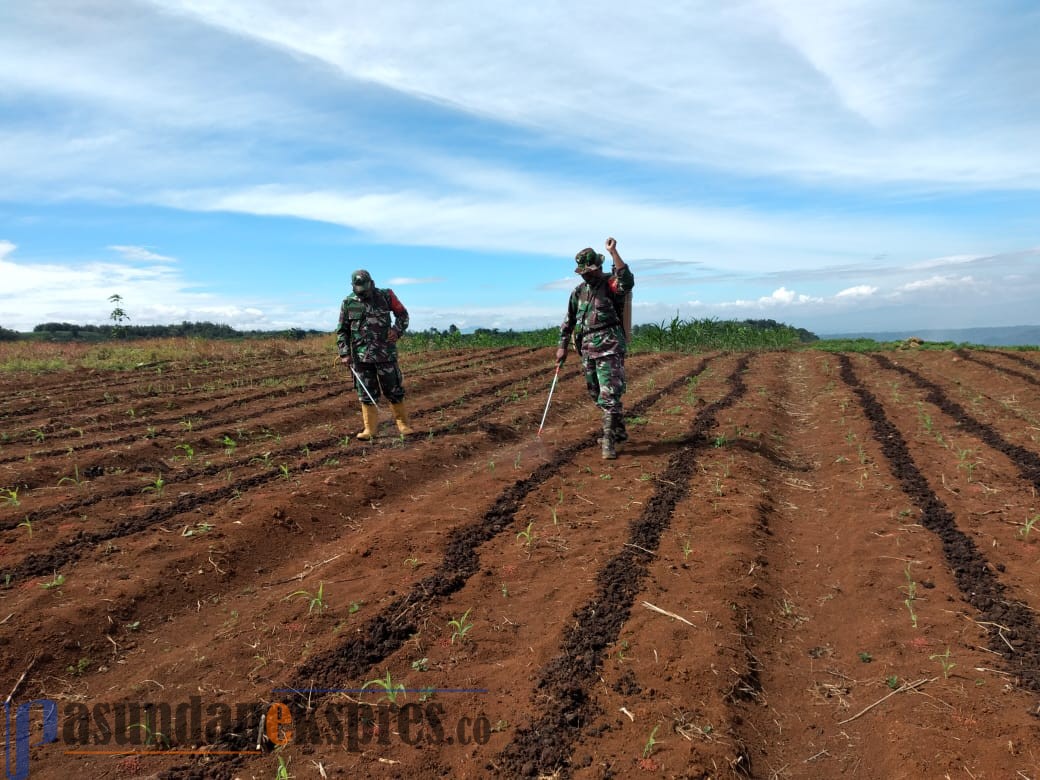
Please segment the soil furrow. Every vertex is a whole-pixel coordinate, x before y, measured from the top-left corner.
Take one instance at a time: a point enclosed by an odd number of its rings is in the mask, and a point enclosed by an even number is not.
[[[962,595],[986,621],[998,627],[990,630],[990,650],[1003,658],[1021,686],[1035,693],[1040,693],[1040,628],[1032,611],[1010,596],[972,540],[958,529],[954,516],[932,489],[913,461],[906,443],[901,434],[889,421],[882,406],[871,392],[862,386],[847,355],[840,355],[841,377],[857,396],[864,412],[869,419],[893,474],[907,495],[922,512],[921,524],[941,539],[947,564],[953,572]],[[984,426],[979,425],[956,404],[948,400],[937,387],[910,371],[896,366],[881,355],[871,355],[881,366],[898,370],[913,379],[933,394],[932,402],[952,415],[964,426],[982,430]]]
[[[718,412],[734,403],[747,391],[741,376],[751,359],[745,355],[729,378],[731,390],[725,397],[704,407],[685,436],[686,442],[670,459],[659,488],[648,503],[640,518],[633,522],[626,547],[615,555],[598,574],[596,595],[573,613],[574,628],[566,629],[560,653],[541,673],[537,686],[547,703],[544,714],[534,722],[517,730],[513,740],[495,761],[509,776],[527,777],[568,772],[574,743],[594,714],[589,690],[602,664],[602,652],[616,641],[621,627],[630,614],[635,596],[641,588],[662,533],[670,523],[675,506],[688,493],[690,477],[696,466],[695,451],[707,442],[707,432],[714,424]]]

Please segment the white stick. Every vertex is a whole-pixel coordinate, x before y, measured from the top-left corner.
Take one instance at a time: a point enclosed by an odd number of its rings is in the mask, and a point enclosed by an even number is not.
[[[361,377],[351,363],[350,368],[352,373],[358,382],[373,405],[377,405],[377,403],[368,389]]]
[[[561,366],[557,365],[556,371],[552,382],[548,399],[538,431],[537,435],[540,437],[547,415],[553,394],[558,380],[560,367]]]

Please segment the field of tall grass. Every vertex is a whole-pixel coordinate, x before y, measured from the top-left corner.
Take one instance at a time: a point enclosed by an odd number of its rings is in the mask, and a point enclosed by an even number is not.
[[[331,333],[301,338],[273,337],[269,339],[210,339],[195,337],[181,337],[146,339],[114,339],[102,342],[20,340],[0,342],[0,372],[44,372],[81,370],[126,370],[151,368],[161,372],[163,363],[174,362],[201,365],[216,362],[239,362],[260,356],[327,356],[332,363],[336,361],[335,335]],[[805,331],[784,325],[763,328],[744,322],[701,319],[682,320],[677,317],[668,323],[636,325],[629,348],[633,352],[671,351],[678,352],[807,349],[848,352],[893,350],[902,346],[902,342],[877,342],[869,339],[805,341]],[[411,353],[445,349],[490,348],[510,346],[556,347],[559,329],[552,327],[530,331],[479,330],[473,333],[424,331],[407,334],[399,343],[400,353]],[[947,349],[962,345],[925,342],[921,349]]]

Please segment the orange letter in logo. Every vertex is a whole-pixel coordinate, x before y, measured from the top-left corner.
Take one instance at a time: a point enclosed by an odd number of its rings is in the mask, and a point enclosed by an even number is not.
[[[274,703],[268,709],[265,722],[265,732],[268,739],[275,745],[282,746],[289,744],[293,740],[294,733],[291,727],[293,719],[288,706],[282,703]]]

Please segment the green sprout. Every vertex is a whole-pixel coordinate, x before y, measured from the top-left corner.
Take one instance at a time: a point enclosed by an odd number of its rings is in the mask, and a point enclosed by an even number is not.
[[[517,542],[522,544],[529,549],[531,545],[533,537],[532,531],[533,521],[530,521],[525,530],[518,532],[516,535]]]
[[[166,483],[163,479],[161,473],[160,473],[154,482],[142,488],[141,492],[154,492],[157,497],[161,497]]]
[[[948,646],[944,654],[934,654],[930,656],[930,660],[937,660],[942,667],[944,679],[948,678],[950,671],[957,665],[950,661],[950,649]]]
[[[392,679],[389,669],[386,673],[385,678],[368,681],[362,688],[362,691],[370,686],[378,687],[382,689],[387,700],[392,704],[396,704],[399,697],[404,698],[406,690],[403,684],[399,683],[395,683]]]
[[[299,590],[292,593],[286,597],[286,600],[301,596],[308,598],[308,614],[312,614],[316,609],[320,615],[328,606],[324,598],[323,589],[323,582],[320,582],[317,592],[312,594],[311,592],[304,590]]]
[[[74,475],[62,477],[56,485],[60,486],[67,482],[69,482],[78,486],[82,484],[82,479],[78,470],[78,464],[74,464]]]
[[[652,729],[643,749],[642,757],[645,759],[651,757],[654,751],[655,746],[661,742],[656,739],[656,734],[659,729],[659,724]]]
[[[907,583],[905,590],[907,597],[904,602],[909,611],[913,627],[918,628],[918,619],[914,607],[914,603],[916,599],[917,588],[917,584],[913,579],[910,572],[910,568],[911,564],[908,563],[905,570],[905,575]]]
[[[470,608],[459,618],[454,619],[448,622],[448,627],[453,629],[453,633],[451,639],[451,643],[454,644],[457,637],[462,642],[466,641],[466,636],[473,626],[473,622],[466,622],[473,608]]]
[[[1026,520],[1023,527],[1019,530],[1019,534],[1023,539],[1027,539],[1037,522],[1040,521],[1040,514],[1036,514],[1031,518]]]

